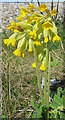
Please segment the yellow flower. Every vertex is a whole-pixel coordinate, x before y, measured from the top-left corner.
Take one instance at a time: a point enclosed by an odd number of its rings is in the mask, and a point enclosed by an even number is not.
[[[29,50],[28,51],[30,54],[31,56],[33,53],[33,43],[32,39],[29,39]]]
[[[35,20],[37,24],[39,23],[42,18],[43,17],[37,17],[37,16],[33,18],[34,22]]]
[[[21,21],[25,20],[22,18],[22,15],[19,15],[17,18],[17,20]]]
[[[21,22],[17,22],[11,21],[11,25],[8,25],[7,28],[10,29],[15,33],[19,32],[19,31],[23,32],[24,30],[22,28]],[[23,22],[23,21],[22,20],[22,22]]]
[[[33,53],[33,49],[29,48],[28,52],[29,52],[31,56]]]
[[[47,37],[45,37],[44,42],[45,43],[47,43],[49,41]]]
[[[50,14],[50,13],[49,9],[46,9],[46,13],[49,14]]]
[[[48,21],[46,22],[41,26],[45,29],[43,30],[48,30],[53,28],[53,24],[50,22]]]
[[[41,44],[39,40],[37,40],[33,42],[33,45],[40,46],[41,46]]]
[[[32,65],[33,68],[36,68],[36,64],[35,61]]]
[[[16,25],[15,21],[11,21],[11,25],[13,26],[17,26]]]
[[[15,47],[16,41],[15,39],[5,39],[3,40],[5,44],[7,44],[8,47],[11,43],[13,47]]]
[[[23,57],[24,59],[25,54],[23,53],[22,52],[21,57]]]
[[[17,56],[25,58],[24,57],[24,52],[23,54],[19,48],[18,48],[12,53]]]
[[[11,43],[13,47],[15,47],[16,41],[14,38],[12,41],[11,39]]]
[[[8,29],[14,30],[16,27],[16,23],[13,21],[11,21],[11,25],[8,25],[7,28]]]
[[[29,8],[30,12],[31,10],[36,8],[33,4],[29,3]]]
[[[45,71],[46,69],[45,65],[43,63],[40,67],[40,71],[41,70]]]
[[[51,12],[52,17],[53,16],[57,14],[57,10],[55,9],[54,8]]]
[[[20,24],[13,21],[11,21],[11,25],[9,25],[8,24],[7,29],[11,29],[11,30],[15,32],[13,33],[20,32],[17,30],[20,25]]]
[[[17,22],[11,21],[11,24],[13,28],[17,28],[15,27],[20,26],[19,22]]]
[[[14,27],[12,25],[8,25],[7,28],[8,29],[12,29]]]
[[[47,6],[44,2],[43,5],[42,3],[38,9],[42,12],[44,12],[47,8]]]
[[[56,41],[57,42],[61,41],[61,39],[56,33],[55,36],[54,36],[52,41],[55,42]]]
[[[36,39],[37,36],[36,31],[37,30],[34,30],[28,33],[30,37],[31,38]]]
[[[34,50],[29,48],[28,52],[31,52],[29,53],[34,52],[32,51]]]
[[[27,9],[23,7],[21,7],[21,16],[24,17],[29,13],[28,9]]]
[[[5,39],[3,40],[6,45],[7,43],[7,46],[9,46],[11,42],[11,40],[9,39]]]

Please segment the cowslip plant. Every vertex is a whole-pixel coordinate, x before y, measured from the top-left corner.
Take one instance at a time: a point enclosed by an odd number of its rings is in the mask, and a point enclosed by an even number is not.
[[[21,13],[17,18],[17,20],[20,22],[11,21],[11,24],[7,26],[7,30],[8,29],[13,31],[13,34],[8,38],[10,39],[4,39],[4,43],[8,46],[11,44],[14,48],[15,47],[17,43],[17,49],[12,53],[17,56],[22,57],[24,58],[25,54],[25,52],[27,49],[31,56],[32,55],[34,54],[34,57],[35,61],[32,65],[33,68],[36,68],[37,74],[38,83],[42,104],[45,104],[49,109],[49,97],[50,81],[50,62],[52,61],[51,56],[51,51],[50,42],[53,42],[54,45],[54,42],[57,42],[61,40],[62,39],[58,36],[57,32],[57,28],[53,20],[52,16],[56,15],[57,13],[58,12],[54,9],[50,12],[45,3],[39,5],[41,6],[37,7],[30,3],[28,9],[23,7],[21,7],[21,9],[20,13]],[[44,96],[44,102],[43,100],[43,96],[41,87],[39,71],[39,69],[40,67],[40,70],[45,71],[45,79]],[[48,74],[48,95],[46,95],[47,87],[47,72]],[[41,66],[39,67],[39,62],[41,62]]]

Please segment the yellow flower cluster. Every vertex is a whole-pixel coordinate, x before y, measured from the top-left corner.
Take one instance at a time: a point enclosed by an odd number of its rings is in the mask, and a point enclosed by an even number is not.
[[[22,31],[23,30],[20,25],[19,23],[15,23],[14,21],[11,21],[11,25],[9,25],[8,24],[7,29],[10,29],[15,33],[19,32],[21,30]],[[19,31],[19,29],[20,29],[20,30]]]
[[[32,9],[36,9],[36,8],[33,4],[29,3],[29,8],[30,12]]]
[[[30,54],[31,56],[34,52],[34,47],[36,48],[37,52],[37,56],[38,62],[43,61],[42,65],[40,66],[40,70],[41,70],[45,71],[46,67],[45,69],[45,62],[44,58],[46,55],[46,50],[45,45],[46,43],[51,41],[53,42],[57,42],[61,40],[61,39],[57,34],[57,28],[55,24],[52,19],[52,15],[53,16],[57,14],[57,10],[54,9],[50,12],[48,9],[46,4],[45,3],[41,4],[40,5],[39,7],[35,7],[34,5],[30,3],[28,10],[27,8],[21,7],[21,9],[20,13],[21,13],[17,18],[18,22],[11,21],[11,24],[7,26],[7,29],[11,29],[14,33],[8,38],[10,39],[4,39],[4,43],[8,46],[11,44],[14,48],[16,44],[17,43],[18,43],[17,45],[17,49],[12,53],[17,56],[22,57],[24,58],[26,49],[28,49],[28,51]],[[33,68],[36,68],[36,64],[34,64],[36,63],[32,64]],[[46,12],[46,15],[40,13],[42,12]],[[25,16],[25,21],[24,19]],[[17,40],[18,42],[16,42]]]
[[[43,63],[40,67],[41,72],[42,71],[45,71],[46,69],[45,65]],[[35,61],[32,65],[33,68],[36,68],[36,64]]]
[[[40,46],[41,46],[41,44],[39,40],[37,40],[33,42],[33,45]]]
[[[21,7],[21,13],[22,17],[24,17],[29,13],[28,9],[27,9],[23,7]]]
[[[61,39],[56,33],[53,38],[53,42],[54,42],[57,41],[55,42],[61,41]]]
[[[40,71],[41,70],[45,71],[46,69],[45,65],[43,63],[40,67]]]
[[[22,16],[23,15],[19,15],[17,18],[17,20],[22,21],[24,20]]]
[[[41,64],[40,69],[41,71],[45,71],[46,69],[45,65],[43,64]],[[33,68],[36,68],[36,64],[35,61],[32,65]]]
[[[47,43],[49,41],[47,37],[45,37],[44,42],[45,43]]]
[[[28,51],[30,54],[31,56],[33,53],[33,49],[29,48]]]
[[[53,24],[50,22],[48,21],[46,22],[41,26],[45,29],[43,30],[48,30],[53,28]]]
[[[52,17],[53,16],[57,14],[57,10],[55,9],[54,8],[51,12]]]

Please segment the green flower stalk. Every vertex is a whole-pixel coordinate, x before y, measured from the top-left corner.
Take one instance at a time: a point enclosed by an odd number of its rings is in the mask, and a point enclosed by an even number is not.
[[[50,68],[51,58],[51,54],[49,50],[49,62],[48,75],[48,93],[47,98],[47,102],[48,114],[48,119],[49,117],[49,100],[50,88]]]
[[[39,89],[41,100],[43,105],[44,102],[43,101],[43,96],[41,86],[40,76],[39,73],[39,69],[37,57],[37,51],[35,47],[34,48],[34,55],[36,66],[37,76]]]
[[[49,109],[49,100],[50,88],[50,68],[51,58],[51,54],[49,50],[49,62],[48,75],[48,92],[47,105]]]
[[[7,91],[8,99],[8,103],[10,101],[9,90],[9,62],[8,60],[7,67]]]
[[[47,74],[48,62],[48,42],[46,45],[46,67],[45,74],[45,78],[44,91],[44,102],[47,107],[47,101],[46,97],[47,89]]]

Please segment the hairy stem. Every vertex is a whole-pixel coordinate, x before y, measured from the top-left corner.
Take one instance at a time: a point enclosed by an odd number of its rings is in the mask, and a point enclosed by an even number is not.
[[[7,67],[7,90],[8,100],[9,102],[9,62],[8,60]]]
[[[48,113],[48,119],[49,117],[49,100],[50,88],[50,68],[51,56],[50,51],[49,54],[49,62],[48,75],[48,96],[47,101]]]
[[[39,90],[42,103],[43,105],[43,98],[41,85],[39,72],[39,68],[37,58],[37,51],[35,47],[34,48],[34,54],[36,66],[37,77],[38,81]]]
[[[45,73],[45,77],[44,90],[44,103],[47,107],[47,105],[46,99],[47,101],[46,97],[47,87],[47,73],[48,61],[48,42],[46,45],[46,68]]]

